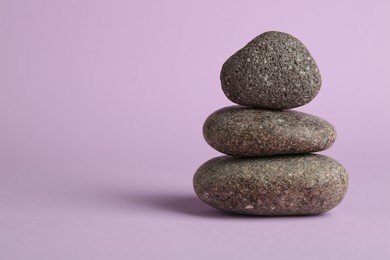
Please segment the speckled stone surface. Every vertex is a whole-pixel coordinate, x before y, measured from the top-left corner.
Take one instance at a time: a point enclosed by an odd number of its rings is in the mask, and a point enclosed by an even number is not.
[[[226,156],[216,157],[203,164],[195,173],[193,181],[195,192],[200,199],[213,207],[230,212],[249,215],[298,215],[319,214],[330,210],[338,205],[342,200],[348,188],[348,176],[346,171],[336,160],[322,155],[308,154],[304,155],[296,155],[250,158],[241,158]]]
[[[262,34],[256,37],[245,46],[229,58],[223,65],[220,77],[223,91],[228,98],[233,102],[242,105],[276,109],[286,109],[298,107],[308,103],[318,94],[321,84],[321,76],[317,64],[303,43],[294,37],[286,33],[271,31]]]
[[[203,127],[203,134],[205,139],[210,146],[223,153],[236,156],[255,156],[304,153],[320,151],[329,148],[334,142],[336,138],[336,130],[330,123],[318,117],[301,112],[288,110],[282,111],[261,109],[238,106],[231,106],[220,109],[209,116],[206,120]]]

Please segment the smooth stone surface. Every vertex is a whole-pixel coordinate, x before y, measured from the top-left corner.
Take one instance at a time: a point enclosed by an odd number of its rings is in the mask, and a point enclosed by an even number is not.
[[[245,46],[229,58],[223,65],[220,77],[223,91],[228,98],[233,102],[237,104],[264,108],[279,109],[286,109],[298,107],[308,103],[318,94],[321,84],[321,76],[316,62],[302,42],[290,35],[286,33],[271,31],[262,34],[256,37]]]
[[[336,130],[330,123],[318,117],[301,112],[295,111],[288,111],[268,110],[237,106],[231,106],[220,109],[209,116],[206,120],[203,127],[203,135],[208,144],[215,149],[225,154],[237,156],[256,156],[304,153],[320,151],[327,149],[335,142],[336,136]]]
[[[335,160],[326,156],[313,154],[297,155],[250,158],[239,158],[227,156],[216,157],[203,164],[195,173],[193,181],[195,192],[200,199],[211,206],[228,212],[251,215],[303,215],[324,213],[337,206],[345,196],[348,186],[348,175],[344,168]]]

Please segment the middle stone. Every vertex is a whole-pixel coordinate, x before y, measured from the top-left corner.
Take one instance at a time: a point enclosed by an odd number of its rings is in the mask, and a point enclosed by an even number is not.
[[[330,147],[334,142],[336,138],[336,130],[330,123],[318,117],[308,114],[302,112],[286,110],[282,111],[253,108],[238,106],[231,106],[220,109],[209,116],[206,120],[203,127],[203,135],[208,144],[215,149],[225,154],[236,156],[259,156],[283,154],[291,154],[315,152],[321,151]]]

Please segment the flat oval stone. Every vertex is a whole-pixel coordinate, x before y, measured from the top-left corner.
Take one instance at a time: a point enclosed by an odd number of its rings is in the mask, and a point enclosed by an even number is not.
[[[326,156],[314,154],[296,155],[250,158],[241,158],[226,156],[216,157],[203,164],[194,175],[193,183],[196,194],[204,202],[215,208],[234,213],[250,215],[299,215],[318,214],[326,212],[337,206],[345,196],[348,186],[348,175],[344,168],[335,160]]]
[[[269,31],[256,37],[245,46],[229,58],[223,65],[220,77],[223,90],[228,99],[237,104],[264,108],[277,109],[286,109],[298,107],[308,103],[318,94],[321,84],[321,77],[319,69],[314,59],[300,40],[284,32]]]
[[[223,153],[236,156],[256,156],[304,153],[320,151],[327,149],[333,144],[336,138],[336,130],[330,123],[318,117],[301,112],[295,111],[287,111],[269,110],[237,106],[231,106],[220,109],[209,116],[206,120],[203,127],[203,134],[205,139],[210,146]]]

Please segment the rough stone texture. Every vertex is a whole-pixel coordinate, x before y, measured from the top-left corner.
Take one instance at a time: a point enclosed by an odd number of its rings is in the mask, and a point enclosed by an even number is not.
[[[337,206],[342,200],[348,188],[348,175],[344,168],[334,159],[322,155],[310,154],[296,155],[250,158],[241,158],[226,156],[217,157],[208,161],[199,168],[195,174],[193,181],[195,192],[202,201],[216,208],[230,212],[251,215],[303,215],[324,213]]]
[[[334,142],[336,138],[336,130],[330,123],[318,117],[297,111],[284,111],[260,109],[237,106],[233,106],[220,109],[209,116],[206,120],[203,127],[203,134],[205,139],[210,146],[223,153],[236,156],[255,156],[304,153],[320,151],[329,148]]]
[[[286,33],[271,31],[259,35],[228,59],[223,65],[220,77],[223,90],[226,96],[233,102],[242,105],[275,109],[286,109],[301,106],[309,102],[318,94],[321,84],[321,78],[320,73],[315,61],[301,41]]]

